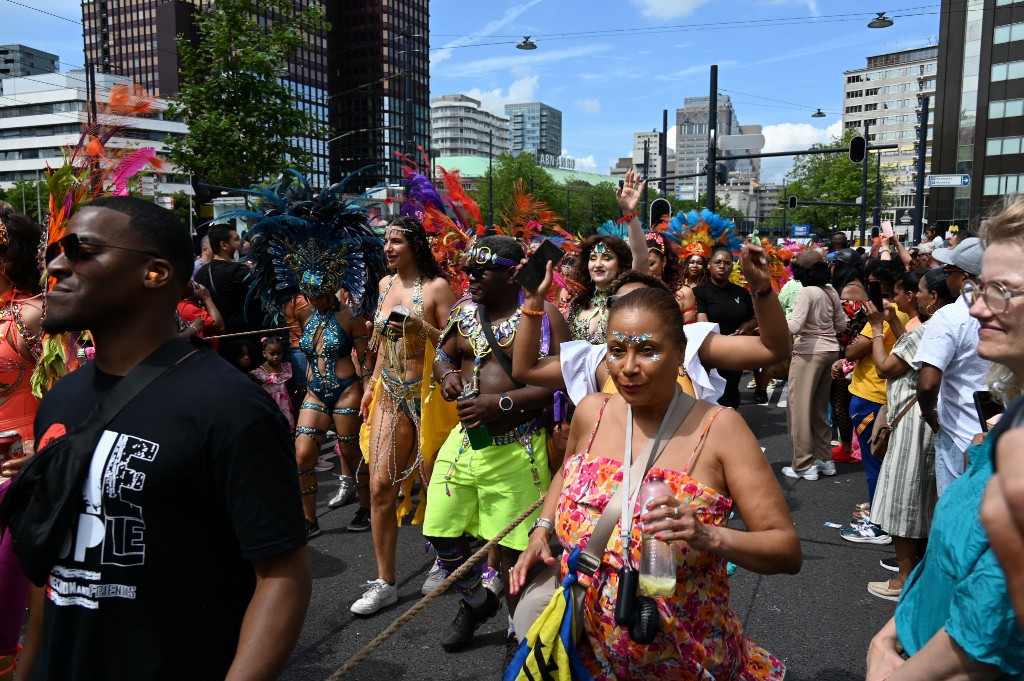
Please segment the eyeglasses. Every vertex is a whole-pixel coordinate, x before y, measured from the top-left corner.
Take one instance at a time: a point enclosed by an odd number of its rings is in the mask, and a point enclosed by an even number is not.
[[[974,304],[980,290],[981,298],[992,313],[997,315],[1004,314],[1009,308],[1010,300],[1015,297],[1024,296],[1024,290],[1010,291],[998,282],[988,282],[980,285],[970,281],[965,281],[962,287],[962,293],[966,302],[970,306]]]
[[[83,259],[94,255],[88,250],[83,250],[83,246],[89,249],[115,249],[144,254],[151,257],[160,257],[159,254],[144,250],[87,240],[82,240],[75,232],[65,236],[48,246],[45,252],[45,262],[48,266],[62,252],[70,265],[75,265]]]
[[[488,271],[503,270],[511,269],[506,267],[494,267],[472,266],[464,266],[462,269],[467,277],[480,280]]]

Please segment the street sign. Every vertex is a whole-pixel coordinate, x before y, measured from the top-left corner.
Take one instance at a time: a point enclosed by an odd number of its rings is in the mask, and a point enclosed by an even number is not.
[[[971,183],[971,178],[969,174],[949,174],[947,175],[929,175],[927,179],[927,183],[929,187],[968,187]]]
[[[791,225],[792,230],[791,233],[792,237],[797,238],[806,237],[810,237],[811,233],[810,226],[809,224],[795,224]]]
[[[765,137],[760,134],[747,134],[743,135],[724,135],[719,137],[718,142],[718,149],[724,151],[736,151],[759,150],[764,148],[765,144]]]
[[[156,180],[154,176],[151,175],[147,176],[143,176],[140,180],[140,194],[147,196],[155,196]]]

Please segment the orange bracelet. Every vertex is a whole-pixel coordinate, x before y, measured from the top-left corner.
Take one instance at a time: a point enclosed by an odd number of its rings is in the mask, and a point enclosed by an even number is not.
[[[528,309],[521,305],[520,310],[524,315],[532,317],[542,317],[547,313],[543,310],[534,310]]]
[[[616,224],[620,224],[632,222],[631,221],[638,216],[636,212],[623,216],[617,220]]]

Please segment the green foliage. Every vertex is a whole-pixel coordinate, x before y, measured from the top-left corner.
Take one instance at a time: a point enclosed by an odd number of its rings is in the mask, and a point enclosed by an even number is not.
[[[319,35],[326,29],[322,10],[313,2],[306,10],[290,0],[219,0],[196,11],[197,43],[180,42],[182,87],[176,99],[171,102],[169,115],[183,117],[189,126],[188,136],[169,140],[170,158],[184,172],[192,173],[215,185],[244,188],[277,175],[286,166],[308,173],[312,156],[296,143],[295,137],[326,135],[321,122],[298,104],[296,94],[278,77],[286,71],[287,59],[305,47],[305,34]],[[258,21],[257,16],[276,16],[274,22]]]
[[[45,180],[41,179],[39,181],[33,180],[17,180],[12,188],[6,190],[0,198],[10,204],[17,212],[25,214],[38,223],[48,213],[49,190]]]
[[[862,178],[862,164],[853,164],[845,153],[800,156],[795,157],[793,168],[788,177],[785,200],[790,196],[795,196],[804,201],[852,202],[861,196]],[[812,231],[823,237],[828,235],[833,229],[860,230],[861,207],[806,206],[799,204],[797,210],[787,210],[787,224],[809,224]],[[876,190],[876,165],[880,159],[878,153],[870,154],[869,163],[867,200],[869,226],[872,219]],[[891,206],[894,201],[893,189],[895,182],[885,174],[883,165],[881,206]],[[835,138],[826,148],[849,147],[851,138],[857,134],[856,130],[850,129],[840,138]],[[782,207],[772,210],[772,224],[782,224],[780,219],[777,223],[775,217],[781,217]]]
[[[199,207],[193,205],[192,218],[191,224],[190,221],[190,198],[188,194],[182,190],[172,195],[173,203],[172,211],[184,226],[195,225],[199,224],[201,220],[195,210]]]

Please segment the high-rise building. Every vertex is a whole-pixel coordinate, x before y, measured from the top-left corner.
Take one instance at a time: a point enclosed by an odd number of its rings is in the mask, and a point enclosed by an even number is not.
[[[633,134],[633,146],[630,156],[619,158],[616,165],[610,171],[612,177],[623,178],[628,170],[640,171],[646,178],[660,177],[662,170],[661,146],[663,134],[656,130],[648,132],[637,132]],[[671,152],[665,162],[665,174],[673,175],[675,166]],[[644,162],[645,141],[647,148],[647,165]],[[651,188],[657,188],[657,183],[651,183]]]
[[[19,77],[50,73],[54,73],[58,70],[59,56],[20,44],[0,45],[0,78]]]
[[[87,101],[83,70],[64,73],[43,74],[27,77],[2,79],[3,92],[0,96],[0,187],[9,188],[15,181],[45,178],[47,165],[55,168],[63,164],[64,148],[78,142],[87,118]],[[164,118],[167,102],[158,98],[154,103],[157,112],[143,117],[129,118],[118,135],[107,142],[108,148],[119,149],[152,146],[160,158],[166,160],[164,141],[169,137],[187,134],[187,126],[182,122]],[[155,174],[155,192],[167,194],[190,190],[187,178],[180,176],[169,162]],[[107,74],[97,74],[96,88],[107,93],[117,83],[132,83],[131,79]]]
[[[431,141],[434,154],[441,157],[464,156],[490,157],[500,155],[509,151],[509,119],[482,108],[480,101],[461,94],[439,96],[431,100]]]
[[[334,0],[323,4],[332,29],[320,35],[307,35],[306,46],[289,60],[287,75],[281,75],[298,95],[299,105],[314,114],[331,132],[327,138],[307,137],[296,141],[313,155],[312,184],[322,187],[370,164],[350,185],[355,190],[401,180],[402,170],[396,152],[417,156],[416,147],[429,148],[428,0]],[[192,14],[211,0],[90,0],[82,3],[86,64],[97,72],[129,76],[155,95],[171,98],[179,89],[178,36],[194,41],[196,34]],[[317,0],[296,0],[299,7],[308,6]],[[260,21],[273,21],[269,15]]]
[[[556,159],[561,155],[562,145],[562,112],[546,104],[534,102],[532,103],[505,104],[505,115],[509,118],[510,146],[512,155],[517,156],[523,152]],[[541,165],[551,165],[546,162]]]
[[[969,187],[929,189],[929,221],[943,229],[955,224],[960,231],[974,227],[1002,195],[1024,192],[1024,29],[1024,2],[1017,0],[943,0],[941,4],[937,85],[936,89],[935,128],[931,168],[932,174],[963,174],[971,176]]]
[[[883,219],[892,219],[914,207],[918,133],[921,113],[921,97],[933,95],[932,106],[935,106],[936,71],[939,51],[938,47],[915,48],[868,57],[866,67],[844,72],[844,105],[843,128],[863,130],[865,123],[869,125],[869,142],[883,144],[900,144],[899,149],[880,152],[883,171],[895,182],[896,205],[883,207]],[[928,136],[930,141],[934,115],[929,115]],[[926,149],[926,172],[931,157],[930,143]]]
[[[676,144],[676,173],[683,174],[703,172],[707,163],[708,149],[710,97],[685,97],[683,108],[676,110],[677,139]],[[741,126],[728,95],[717,95],[717,136],[756,134],[761,132],[761,125]],[[760,159],[742,159],[728,160],[729,153],[737,154],[758,153],[759,149],[719,151],[717,155],[719,161],[727,164],[731,178],[758,182],[760,175]],[[684,199],[696,199],[706,191],[706,174],[699,177],[677,180],[675,186],[675,196]]]

